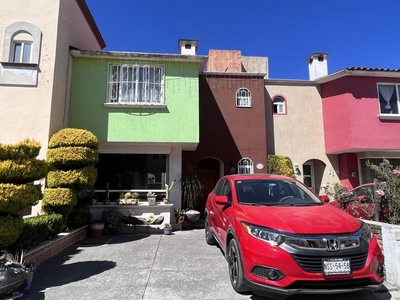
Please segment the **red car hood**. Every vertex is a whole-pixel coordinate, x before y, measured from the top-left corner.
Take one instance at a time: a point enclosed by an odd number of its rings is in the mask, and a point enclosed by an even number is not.
[[[271,228],[281,231],[298,234],[325,234],[348,233],[357,231],[361,225],[360,221],[340,209],[330,205],[307,206],[255,206],[239,205],[238,214],[239,220],[243,221],[264,227]]]

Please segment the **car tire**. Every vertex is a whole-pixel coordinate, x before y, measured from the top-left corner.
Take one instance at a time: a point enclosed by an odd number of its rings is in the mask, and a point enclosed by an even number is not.
[[[235,291],[239,293],[247,292],[251,289],[244,283],[244,275],[241,257],[237,241],[235,239],[231,239],[229,243],[228,250],[228,263],[229,275],[232,287]]]
[[[215,245],[216,243],[215,237],[213,235],[210,229],[210,225],[209,222],[208,217],[206,214],[205,221],[205,235],[206,243],[209,245]]]

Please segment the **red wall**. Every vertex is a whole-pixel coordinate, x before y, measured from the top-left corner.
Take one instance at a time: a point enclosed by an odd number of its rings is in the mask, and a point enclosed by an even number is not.
[[[400,139],[397,137],[400,132],[400,122],[395,120],[382,120],[378,119],[379,109],[377,83],[397,82],[400,83],[400,79],[368,77],[347,76],[322,85],[321,89],[322,93],[323,113],[325,137],[325,143],[326,153],[330,154],[344,152],[356,152],[376,149],[377,150],[388,150],[400,148]]]

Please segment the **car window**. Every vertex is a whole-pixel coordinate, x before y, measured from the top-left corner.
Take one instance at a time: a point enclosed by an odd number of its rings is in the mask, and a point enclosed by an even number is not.
[[[354,189],[353,192],[357,196],[359,201],[368,202],[372,202],[373,200],[374,194],[373,190],[373,185],[369,186],[361,186]]]
[[[237,191],[238,199],[238,203],[249,204],[272,205],[302,205],[321,204],[321,200],[300,183],[294,180],[293,181],[287,180],[277,180],[259,179],[255,180],[249,179],[251,180],[239,180],[235,182],[235,187]]]
[[[232,202],[232,193],[230,183],[228,180],[225,180],[224,185],[223,184],[221,195],[227,196],[229,202]]]
[[[216,195],[218,196],[221,195],[223,186],[226,180],[227,179],[221,179],[216,185],[214,189],[215,196]]]

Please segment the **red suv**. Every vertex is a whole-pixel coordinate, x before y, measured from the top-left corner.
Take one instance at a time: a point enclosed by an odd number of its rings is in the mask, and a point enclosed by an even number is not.
[[[230,282],[235,291],[244,292],[251,289],[255,292],[274,297],[285,298],[295,294],[338,293],[378,289],[384,280],[384,256],[369,226],[336,207],[324,203],[302,183],[292,178],[278,175],[254,174],[250,175],[228,175],[221,178],[208,196],[205,211],[205,237],[208,244],[219,244],[228,261]]]

